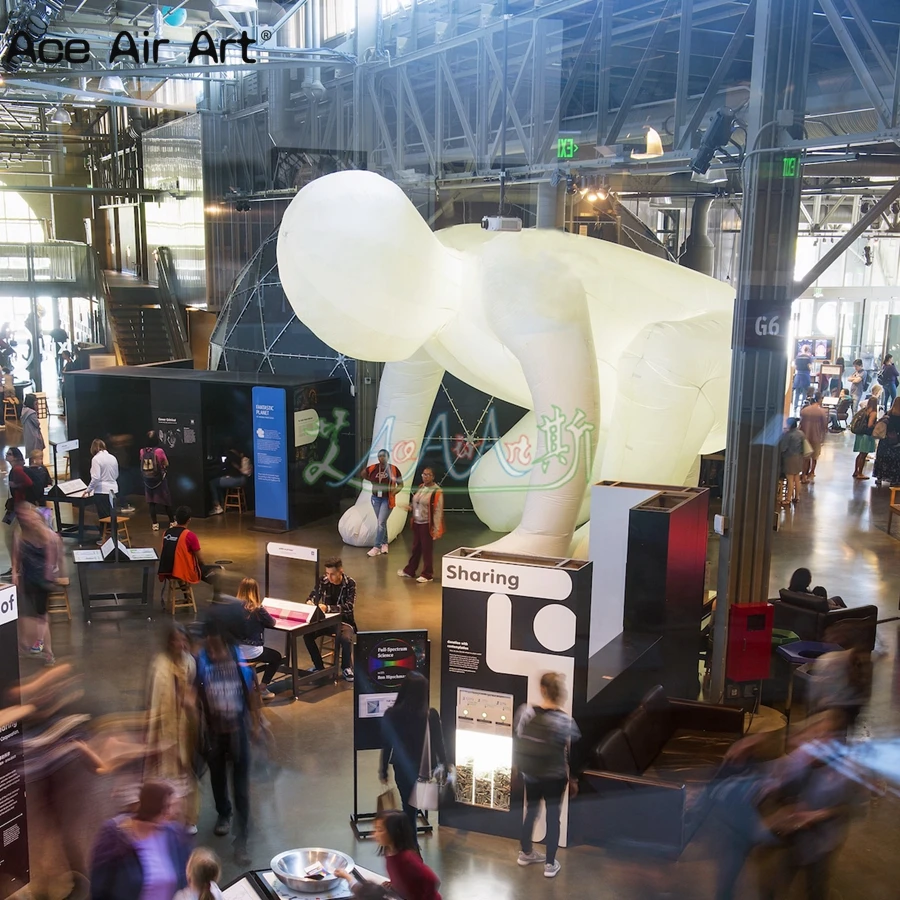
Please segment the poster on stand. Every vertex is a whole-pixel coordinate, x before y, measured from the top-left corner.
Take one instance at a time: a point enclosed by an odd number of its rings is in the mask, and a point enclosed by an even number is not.
[[[10,896],[28,884],[30,875],[27,838],[24,763],[22,744],[22,723],[16,720],[0,728],[0,851],[0,900]],[[19,682],[16,587],[10,585],[0,585],[0,694],[6,699]]]
[[[288,452],[285,389],[255,386],[252,390],[253,421],[254,479],[256,510],[256,517],[284,530],[288,527]]]
[[[381,719],[395,701],[400,686],[410,671],[417,671],[428,679],[430,672],[430,648],[427,631],[422,630],[361,632],[357,636],[354,658],[354,746],[356,751],[381,749]]]

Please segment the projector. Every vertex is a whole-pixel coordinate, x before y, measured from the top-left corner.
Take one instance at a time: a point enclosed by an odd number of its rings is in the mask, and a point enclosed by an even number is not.
[[[484,230],[496,232],[518,232],[522,230],[522,219],[515,217],[506,217],[496,216],[490,217],[486,216],[481,219],[481,226]]]

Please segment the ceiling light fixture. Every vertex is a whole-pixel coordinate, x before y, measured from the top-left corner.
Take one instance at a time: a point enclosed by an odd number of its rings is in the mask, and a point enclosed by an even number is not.
[[[720,108],[711,118],[709,125],[704,133],[699,147],[690,164],[690,169],[700,175],[704,175],[708,171],[717,151],[722,149],[730,142],[736,123],[736,119],[734,111],[728,108]]]
[[[64,108],[62,106],[51,109],[49,118],[49,122],[56,125],[67,126],[71,125],[72,121],[71,114]]]
[[[213,4],[217,9],[233,13],[246,13],[258,11],[258,5],[257,0],[212,0]]]
[[[646,138],[646,152],[642,153],[638,153],[632,152],[631,159],[648,159],[660,157],[664,155],[661,138],[658,132],[653,127],[648,127]]]
[[[99,91],[111,93],[121,93],[125,92],[125,86],[121,77],[117,75],[108,75],[101,78],[99,84]]]

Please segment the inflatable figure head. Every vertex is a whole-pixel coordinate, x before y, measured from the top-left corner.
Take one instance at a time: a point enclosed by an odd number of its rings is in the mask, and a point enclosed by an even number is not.
[[[442,326],[448,317],[448,303],[434,287],[440,284],[445,252],[419,214],[398,186],[373,172],[344,171],[315,180],[300,191],[285,212],[280,229],[277,250],[280,277],[285,292],[299,319],[327,344],[346,355],[362,359],[387,362],[406,359]]]

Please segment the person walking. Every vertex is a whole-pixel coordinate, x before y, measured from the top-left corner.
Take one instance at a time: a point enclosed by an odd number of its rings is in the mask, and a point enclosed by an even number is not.
[[[876,398],[870,397],[861,411],[865,413],[861,418],[854,432],[856,436],[853,449],[857,454],[854,470],[853,477],[862,480],[868,479],[870,476],[864,474],[864,469],[868,458],[868,454],[876,451],[876,443],[872,433],[878,417],[878,404]],[[856,415],[853,421],[857,422]]]
[[[808,390],[811,383],[811,367],[813,360],[809,345],[804,343],[794,361],[794,367],[795,373],[793,381],[793,406],[799,411],[806,400]]]
[[[5,506],[5,513],[3,519],[5,543],[10,561],[10,566],[0,577],[9,577],[13,575],[13,568],[12,563],[14,540],[19,528],[16,518],[16,511],[19,505],[27,502],[34,487],[24,465],[24,458],[19,447],[9,447],[5,455],[5,459],[9,466],[8,477],[8,495]]]
[[[850,375],[848,379],[850,386],[850,395],[853,412],[855,413],[863,399],[864,393],[868,386],[869,381],[868,376],[863,367],[862,359],[858,358],[853,361],[854,370]]]
[[[444,509],[443,492],[435,482],[433,470],[429,467],[422,470],[422,484],[412,497],[411,504],[412,515],[411,520],[414,540],[411,555],[406,566],[397,572],[400,577],[415,578],[418,583],[427,583],[433,581],[434,572],[433,553],[433,543],[444,534]],[[420,576],[415,576],[421,558],[424,565]]]
[[[94,495],[97,513],[99,518],[110,517],[111,509],[109,495],[118,493],[119,464],[115,457],[108,452],[105,442],[96,438],[91,444],[90,451],[92,456],[91,465],[91,478],[88,488],[89,494]]]
[[[276,628],[275,620],[262,604],[258,582],[254,578],[244,577],[237,591],[237,600],[241,601],[243,609],[244,628],[239,648],[245,662],[252,664],[265,663],[260,685],[259,694],[262,700],[270,700],[275,696],[267,687],[277,672],[283,660],[282,654],[273,648],[264,645],[265,628]]]
[[[329,557],[324,562],[325,574],[319,579],[307,598],[307,603],[317,605],[325,612],[340,612],[342,617],[340,640],[340,664],[344,681],[354,681],[354,675],[352,665],[352,645],[357,629],[354,613],[356,594],[356,582],[343,572],[341,557]],[[313,671],[322,670],[325,666],[314,634],[306,634],[303,639],[313,665]]]
[[[423,767],[423,758],[427,736],[431,749],[430,759],[424,761],[430,774],[439,765],[446,767],[446,756],[439,712],[430,706],[430,689],[428,680],[418,671],[410,671],[399,687],[395,704],[382,717],[382,743],[379,774],[382,784],[387,784],[389,763],[392,767],[403,810],[410,823],[416,847],[418,847],[417,831],[418,810],[412,805],[412,793]]]
[[[164,651],[157,655],[151,665],[148,691],[147,761],[145,767],[145,777],[166,779],[181,787],[183,795],[183,814],[187,832],[196,835],[200,808],[200,792],[195,770],[195,759],[197,740],[197,711],[195,687],[196,665],[189,651],[190,644],[186,631],[180,624],[172,623],[167,633]]]
[[[559,873],[560,865],[556,858],[560,834],[560,820],[562,799],[569,786],[569,750],[571,742],[580,739],[580,733],[574,721],[561,707],[565,699],[564,677],[557,673],[547,672],[540,679],[541,704],[537,706],[524,706],[517,712],[514,734],[514,763],[524,782],[525,790],[526,813],[521,832],[521,848],[517,861],[520,866],[544,863],[544,876],[551,879]],[[532,835],[542,799],[546,807],[546,855],[534,851]]]
[[[893,402],[887,413],[885,425],[885,436],[878,440],[873,472],[877,485],[886,482],[890,485],[900,485],[900,398],[896,398]]]
[[[373,837],[379,848],[378,852],[384,856],[392,893],[405,900],[442,900],[438,890],[440,879],[423,861],[419,852],[414,830],[410,826],[408,818],[399,810],[385,810],[374,816]],[[344,870],[336,870],[334,874],[345,880],[351,887],[354,896],[362,896],[362,892],[355,891],[356,878]]]
[[[226,642],[222,629],[216,618],[206,622],[206,641],[197,658],[196,684],[208,745],[204,748],[218,817],[214,829],[216,836],[225,836],[231,831],[233,810],[237,813],[237,834],[233,845],[235,862],[243,867],[251,863],[247,850],[250,805],[249,790],[250,751],[250,730],[257,730],[258,702],[252,670],[243,662],[234,646]],[[228,772],[230,764],[234,804],[228,792]]]
[[[58,535],[47,527],[43,518],[34,506],[28,503],[20,503],[15,510],[19,527],[13,547],[13,563],[14,579],[18,590],[22,619],[22,649],[35,656],[42,656],[46,666],[55,666],[55,658],[52,652],[47,610],[49,594],[55,589],[62,561],[61,541]]]
[[[171,820],[176,804],[175,790],[169,782],[149,779],[142,784],[137,811],[132,815],[122,815],[109,820],[101,827],[94,844],[91,869],[91,900],[171,900],[175,892],[187,886],[186,868],[189,852],[189,839],[183,826]]]
[[[801,410],[799,426],[812,448],[812,453],[803,458],[803,471],[801,477],[801,484],[815,479],[817,462],[827,435],[829,413],[821,406],[822,394],[817,392],[814,396],[813,402]]]
[[[878,379],[884,388],[884,405],[885,409],[889,409],[896,398],[897,394],[898,381],[900,381],[900,372],[894,362],[892,354],[887,354],[884,358]]]
[[[377,453],[378,462],[367,467],[362,477],[372,484],[372,505],[375,512],[377,524],[374,544],[367,555],[372,557],[388,553],[387,521],[391,511],[395,507],[396,495],[403,487],[403,482],[399,468],[389,463],[389,453],[385,448]]]
[[[168,517],[170,526],[174,517],[173,517],[171,496],[167,478],[169,466],[169,461],[159,442],[159,435],[154,431],[149,431],[147,438],[147,443],[140,453],[140,464],[146,499],[149,509],[153,531],[158,531],[157,508],[162,507]]]
[[[792,417],[787,419],[787,429],[781,436],[779,444],[779,450],[781,462],[781,469],[787,480],[787,497],[784,505],[799,503],[799,494],[800,476],[803,469],[803,460],[804,434],[798,427],[798,418]]]
[[[32,392],[25,396],[21,416],[21,426],[23,430],[26,455],[30,460],[32,452],[37,450],[44,451],[46,446],[43,435],[41,431],[39,418],[36,411],[36,396]]]

